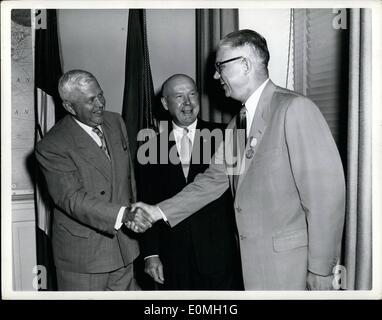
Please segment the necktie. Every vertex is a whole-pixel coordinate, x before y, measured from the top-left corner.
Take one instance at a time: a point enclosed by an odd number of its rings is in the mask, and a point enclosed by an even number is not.
[[[243,130],[245,134],[244,135],[245,142],[244,146],[246,145],[247,141],[247,130],[246,111],[245,105],[240,111],[240,112],[237,118],[237,129],[241,129]]]
[[[246,120],[246,110],[245,106],[243,106],[236,118],[236,128],[237,126],[236,135],[236,146],[235,153],[237,157],[240,157],[240,161],[237,162],[238,166],[237,167],[238,172],[234,175],[233,180],[234,178],[234,186],[235,190],[236,190],[239,177],[239,171],[241,167],[241,161],[243,158],[244,151],[247,141],[247,136],[246,129],[247,125]],[[242,138],[244,138],[244,145],[242,142]],[[238,151],[240,151],[240,154],[238,154]]]
[[[100,148],[104,151],[108,159],[110,160],[110,156],[107,148],[106,143],[104,136],[102,132],[98,127],[95,127],[91,130],[96,133],[100,139],[102,144]]]
[[[189,130],[186,128],[184,128],[183,135],[181,139],[180,150],[180,159],[182,164],[182,168],[184,173],[185,178],[187,179],[188,175],[191,158],[192,150],[192,143],[188,135]]]

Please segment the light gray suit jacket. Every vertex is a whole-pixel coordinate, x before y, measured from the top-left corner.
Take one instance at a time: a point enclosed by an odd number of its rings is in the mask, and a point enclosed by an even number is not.
[[[345,187],[343,170],[339,154],[326,122],[318,109],[312,101],[296,93],[276,86],[269,80],[260,98],[251,127],[247,145],[244,154],[241,175],[234,175],[230,170],[232,150],[240,147],[234,139],[226,139],[226,144],[221,146],[214,157],[214,163],[204,173],[197,176],[194,182],[186,187],[176,196],[160,203],[159,206],[167,217],[172,227],[220,195],[230,186],[234,197],[234,204],[240,244],[245,290],[305,290],[307,270],[320,275],[329,275],[338,258],[343,229],[345,206]],[[228,124],[228,129],[236,131],[235,118]]]
[[[68,115],[55,125],[38,144],[36,150],[36,155],[46,179],[49,192],[55,204],[52,231],[52,239],[54,258],[56,267],[64,270],[81,273],[93,273],[113,271],[132,262],[139,254],[138,245],[132,234],[122,229],[116,232],[114,227],[120,207],[136,201],[136,189],[125,124],[119,114],[105,111],[103,129],[111,160],[108,160],[103,150],[99,148],[92,138]]]

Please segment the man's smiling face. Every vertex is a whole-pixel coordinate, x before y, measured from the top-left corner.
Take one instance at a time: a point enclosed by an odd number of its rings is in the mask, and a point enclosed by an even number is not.
[[[182,127],[186,127],[193,123],[196,119],[199,112],[200,107],[199,102],[199,96],[194,81],[190,78],[183,76],[179,76],[170,80],[167,85],[166,89],[162,98],[162,103],[164,108],[168,110],[173,120],[178,126]]]
[[[88,82],[81,86],[77,86],[74,91],[70,95],[70,101],[67,102],[70,104],[71,110],[68,110],[74,117],[83,123],[89,126],[94,127],[103,123],[103,114],[105,107],[105,99],[103,95],[103,92],[98,83],[95,79]]]

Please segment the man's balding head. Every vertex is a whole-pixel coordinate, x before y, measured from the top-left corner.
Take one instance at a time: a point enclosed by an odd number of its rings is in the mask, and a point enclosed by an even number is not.
[[[161,101],[164,108],[169,111],[173,121],[179,126],[186,127],[193,123],[196,119],[200,109],[199,102],[199,97],[195,82],[192,78],[184,74],[175,74],[170,77],[163,83],[162,90],[162,96]]]

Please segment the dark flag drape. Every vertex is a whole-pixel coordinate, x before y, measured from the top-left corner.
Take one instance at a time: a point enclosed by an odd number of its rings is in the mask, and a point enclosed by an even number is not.
[[[134,164],[138,161],[136,156],[138,147],[144,142],[137,141],[137,135],[140,130],[145,129],[153,129],[157,132],[157,128],[156,121],[153,114],[154,108],[154,92],[150,64],[146,28],[146,13],[145,9],[129,9],[129,13],[127,43],[125,73],[125,82],[122,115],[125,122],[129,139],[131,153],[135,159]],[[144,263],[142,257],[135,260],[136,279],[143,289],[153,290],[147,277],[144,273]],[[136,182],[139,199],[145,184],[144,176],[140,170],[140,166],[135,165]]]
[[[151,128],[157,131],[156,122],[153,115],[154,99],[154,92],[150,65],[147,41],[145,9],[129,9],[128,31],[126,56],[125,79],[124,96],[123,101],[122,116],[125,122],[130,142],[132,156],[135,155],[140,143],[137,140],[137,133],[142,129]]]
[[[35,83],[35,103],[36,127],[35,142],[37,143],[54,124],[57,121],[65,115],[65,111],[61,104],[58,92],[57,85],[62,72],[59,49],[59,44],[57,26],[57,14],[55,9],[48,10],[35,10],[35,30],[35,71],[34,75]],[[39,290],[56,290],[56,285],[55,268],[54,268],[50,236],[50,224],[51,220],[52,206],[42,174],[36,163],[36,179],[35,194],[36,222],[37,226],[36,230],[37,260],[38,265],[45,267],[46,273],[46,280],[39,284]]]
[[[57,87],[59,78],[62,74],[57,25],[57,14],[55,9],[50,9],[46,10],[40,10],[41,12],[46,11],[46,29],[43,29],[44,25],[42,25],[38,30],[36,27],[35,38],[35,82],[36,88],[39,88],[52,97],[55,104],[55,120],[56,122],[64,116],[66,112],[64,108],[61,105],[61,100],[59,96]]]

